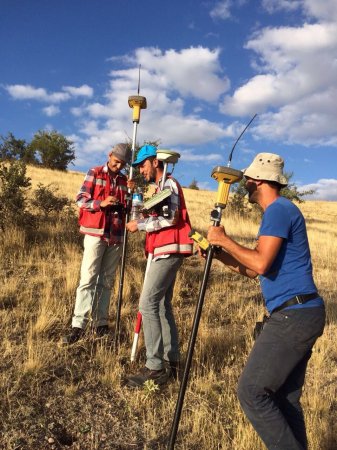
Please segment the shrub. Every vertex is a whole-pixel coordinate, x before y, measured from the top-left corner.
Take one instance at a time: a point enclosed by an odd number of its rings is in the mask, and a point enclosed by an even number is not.
[[[52,214],[57,214],[63,211],[65,207],[71,207],[71,202],[67,197],[55,195],[58,192],[58,188],[53,186],[52,184],[45,186],[41,183],[39,183],[37,188],[34,192],[33,200],[31,202],[37,209],[41,210],[46,218]]]
[[[33,217],[27,209],[27,201],[26,194],[31,185],[30,178],[26,176],[26,165],[21,161],[13,160],[6,163],[4,162],[0,162],[0,226],[3,230],[14,225],[23,226],[33,225]]]
[[[189,189],[198,190],[199,190],[198,183],[197,185],[197,181],[194,177],[193,179],[189,186],[188,187]]]

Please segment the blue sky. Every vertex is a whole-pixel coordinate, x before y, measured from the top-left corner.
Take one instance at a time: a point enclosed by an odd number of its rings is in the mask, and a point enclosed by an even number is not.
[[[148,108],[142,111],[137,137],[138,144],[160,139],[160,147],[178,151],[181,156],[174,175],[187,187],[195,178],[200,188],[216,189],[216,183],[210,176],[213,166],[226,165],[231,148],[239,134],[254,114],[259,114],[235,150],[231,166],[242,170],[258,152],[274,152],[284,157],[286,171],[294,173],[293,179],[300,187],[316,189],[315,198],[337,201],[337,6],[336,0],[172,0],[166,2],[157,0],[0,0],[1,10],[0,44],[0,136],[12,132],[16,138],[30,140],[38,130],[57,130],[74,142],[77,159],[73,168],[83,172],[93,165],[104,164],[109,147],[132,138],[132,111],[128,105],[128,96],[137,94],[138,68],[141,64],[141,94],[147,98]]]

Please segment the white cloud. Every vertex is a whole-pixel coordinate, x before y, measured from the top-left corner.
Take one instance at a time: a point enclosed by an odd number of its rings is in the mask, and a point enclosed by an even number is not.
[[[184,161],[199,163],[202,162],[206,163],[207,162],[212,162],[219,161],[223,160],[223,156],[220,154],[216,153],[202,154],[198,154],[191,150],[178,150],[178,151],[181,155],[181,160]]]
[[[287,12],[291,12],[297,10],[301,8],[306,15],[310,18],[322,19],[326,21],[335,21],[337,17],[337,4],[335,0],[326,0],[322,1],[318,0],[262,0],[261,4],[264,9],[271,14],[283,10]]]
[[[137,140],[141,145],[145,140],[161,140],[165,146],[197,146],[233,135],[235,125],[224,127],[222,123],[216,123],[201,116],[208,104],[213,108],[221,95],[227,92],[230,86],[229,80],[222,72],[220,64],[220,49],[211,49],[199,46],[183,49],[179,51],[172,49],[164,51],[157,48],[139,48],[131,55],[122,55],[117,59],[127,67],[122,70],[115,70],[110,73],[111,79],[107,90],[102,101],[94,97],[90,103],[89,97],[93,95],[93,89],[86,85],[77,87],[63,86],[61,92],[48,92],[43,88],[37,88],[27,85],[8,86],[8,91],[12,97],[23,100],[33,99],[54,104],[61,101],[70,100],[81,95],[86,97],[86,103],[81,105],[72,104],[70,111],[77,120],[78,136],[82,138],[79,151],[89,152],[104,151],[114,142],[130,139],[133,131],[131,127],[132,111],[128,106],[126,100],[130,94],[136,94],[138,83],[138,66],[141,65],[141,85],[140,94],[146,96],[148,108],[141,112],[141,126],[138,131]],[[51,115],[57,111],[49,106],[43,111]],[[187,102],[192,99],[192,104]]]
[[[79,117],[82,116],[83,112],[83,108],[81,107],[74,107],[70,108],[70,110],[71,114],[75,116],[75,117]]]
[[[247,3],[247,0],[218,0],[215,5],[210,11],[210,15],[212,19],[219,20],[225,20],[230,19],[234,16],[233,15],[231,10],[235,8],[239,8]]]
[[[89,98],[93,96],[93,89],[89,86],[85,84],[79,87],[68,86],[64,86],[63,85],[62,90],[69,93],[70,95],[75,97],[80,96],[89,97]]]
[[[46,90],[42,88],[34,88],[33,86],[27,85],[6,85],[5,88],[11,96],[15,99],[21,100],[24,99],[35,99],[40,100],[45,98],[46,94]]]
[[[214,19],[220,19],[224,20],[230,18],[231,14],[230,10],[232,6],[233,5],[232,0],[222,0],[218,2],[217,2],[210,12],[210,16]]]
[[[298,143],[309,145],[323,146],[328,145],[337,146],[337,137],[336,133],[337,127],[337,116],[334,110],[337,100],[337,89],[331,90],[320,94],[318,93],[283,107],[276,113],[266,113],[260,116],[260,119],[254,129],[255,134],[266,138],[283,140],[289,144]]]
[[[71,96],[67,93],[63,92],[57,92],[49,94],[47,93],[46,89],[42,88],[36,88],[30,85],[7,85],[5,88],[12,97],[17,100],[33,100],[45,102],[56,103],[68,100]]]
[[[29,85],[21,85],[18,84],[14,85],[8,85],[4,87],[10,95],[16,100],[34,100],[43,102],[54,103],[58,103],[70,100],[73,97],[83,96],[90,97],[94,94],[92,88],[87,85],[83,85],[79,87],[66,86],[62,87],[63,92],[56,92],[48,93],[45,88],[37,88],[33,86]]]
[[[54,105],[51,105],[44,108],[43,107],[43,111],[47,116],[51,117],[56,115],[60,113],[60,109],[59,107]]]
[[[254,129],[257,137],[261,135],[265,138],[282,140],[289,143],[297,143],[307,145],[336,145],[337,137],[336,133],[337,127],[336,109],[337,91],[337,61],[336,57],[337,37],[337,23],[321,21],[317,23],[305,23],[299,27],[265,28],[255,33],[247,43],[246,48],[253,51],[257,57],[251,65],[258,73],[237,89],[232,96],[227,95],[220,108],[221,112],[229,115],[244,116],[259,113],[259,119]],[[311,2],[306,1],[306,7]]]
[[[86,108],[86,112],[88,112],[90,116],[95,117],[113,117],[114,115],[112,108],[107,105],[103,105],[99,103],[95,103],[88,105]]]
[[[143,80],[143,71],[147,71],[148,75],[147,79],[151,78],[151,83],[155,84],[157,88],[166,89],[173,91],[177,91],[181,96],[188,96],[207,101],[214,101],[218,99],[220,95],[227,91],[230,85],[228,78],[222,74],[219,59],[220,49],[211,50],[207,48],[199,46],[200,47],[192,47],[178,51],[172,49],[164,51],[154,48],[141,48],[136,50],[135,55],[137,61],[141,64],[142,70],[142,81],[146,83],[146,79]]]
[[[333,201],[337,201],[337,179],[321,179],[314,183],[306,185],[300,187],[299,190],[301,192],[309,190],[315,190],[314,194],[309,196],[308,199],[325,200]]]
[[[337,4],[336,0],[326,0],[322,1],[318,0],[303,0],[303,6],[306,13],[310,16],[314,17],[318,19],[322,19],[328,22],[337,20]]]
[[[210,190],[210,183],[206,181],[205,182],[201,182],[197,181],[197,186],[198,186],[200,190]]]
[[[106,148],[107,143],[132,137],[132,130],[130,126],[132,111],[128,106],[126,100],[129,96],[136,93],[139,75],[137,66],[141,64],[141,83],[140,94],[146,96],[148,108],[141,111],[141,125],[138,130],[137,139],[139,143],[149,140],[161,140],[165,146],[184,145],[198,145],[228,136],[233,132],[232,128],[225,129],[222,124],[201,118],[200,113],[201,109],[192,108],[188,112],[185,97],[193,97],[204,104],[215,102],[229,87],[229,81],[221,72],[219,61],[220,49],[213,50],[203,47],[196,47],[177,51],[173,50],[163,51],[153,48],[143,48],[137,49],[132,57],[125,57],[124,61],[128,58],[132,62],[133,68],[111,71],[111,80],[103,102],[92,102],[81,108],[72,109],[72,113],[78,117],[82,116],[82,127],[79,131],[89,136],[85,144],[86,151]]]
[[[299,8],[303,5],[303,0],[262,0],[262,7],[268,12],[272,14],[273,13],[282,10],[289,11],[287,12],[293,11]]]

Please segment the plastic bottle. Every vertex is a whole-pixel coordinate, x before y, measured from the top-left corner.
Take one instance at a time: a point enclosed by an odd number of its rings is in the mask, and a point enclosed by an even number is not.
[[[138,220],[138,219],[142,218],[142,211],[144,203],[143,200],[143,195],[140,189],[138,189],[137,192],[133,193],[132,198],[131,218],[131,220]]]

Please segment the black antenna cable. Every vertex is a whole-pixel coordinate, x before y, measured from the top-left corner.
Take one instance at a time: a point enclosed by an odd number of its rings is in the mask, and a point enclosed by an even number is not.
[[[141,64],[139,64],[139,70],[138,85],[138,89],[137,93],[139,96],[140,90],[140,76]]]
[[[229,156],[228,163],[228,167],[230,167],[232,158],[233,152],[234,151],[235,147],[242,136],[253,121],[257,115],[257,113],[256,113],[249,122],[239,136],[233,146]]]

